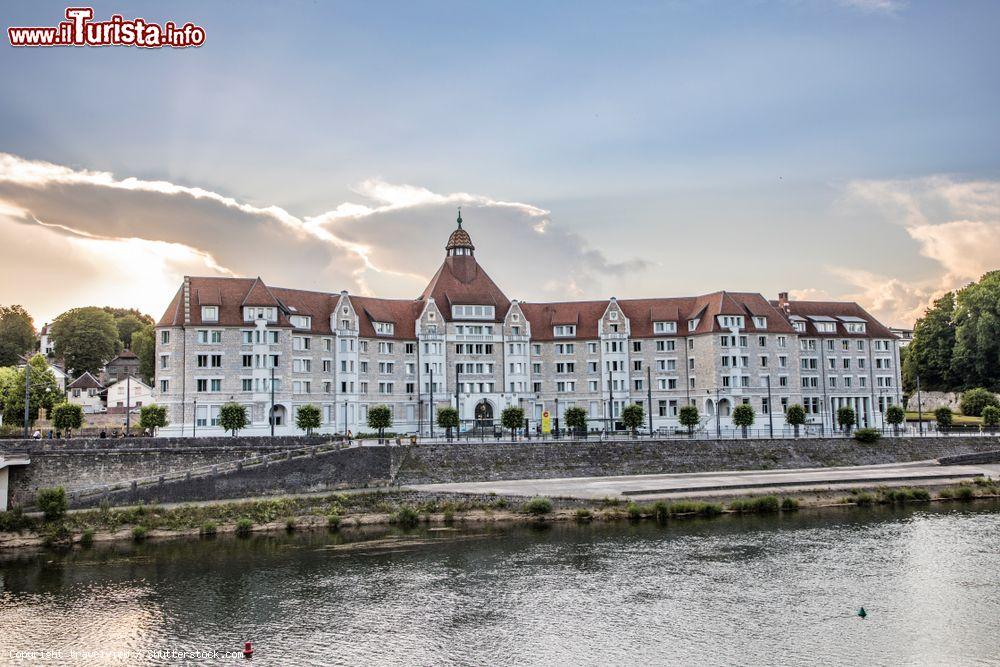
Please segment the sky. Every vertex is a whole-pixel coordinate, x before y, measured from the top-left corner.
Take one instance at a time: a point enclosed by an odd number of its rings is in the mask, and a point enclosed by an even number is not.
[[[417,297],[440,263],[459,205],[480,262],[509,297],[529,301],[690,295],[721,289],[857,301],[890,325],[911,326],[930,300],[1000,266],[1000,2],[953,0],[661,0],[657,2],[372,2],[94,2],[97,21],[116,13],[156,22],[197,23],[207,31],[204,46],[186,49],[88,48],[14,49],[3,34],[0,61],[0,304],[22,303],[40,325],[68,308],[86,305],[129,306],[159,317],[185,275],[260,275],[269,285],[404,298]],[[5,4],[4,27],[57,25],[67,5],[35,0]]]

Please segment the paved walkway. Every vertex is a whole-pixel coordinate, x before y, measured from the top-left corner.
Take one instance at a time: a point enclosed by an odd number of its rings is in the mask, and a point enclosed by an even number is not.
[[[592,499],[611,497],[640,500],[662,498],[699,497],[782,491],[795,492],[844,489],[861,486],[913,486],[955,483],[981,476],[1000,477],[1000,464],[949,466],[942,466],[934,460],[910,463],[849,467],[644,475],[624,476],[515,480],[417,485],[406,487],[423,491],[508,495],[529,497],[535,495]]]

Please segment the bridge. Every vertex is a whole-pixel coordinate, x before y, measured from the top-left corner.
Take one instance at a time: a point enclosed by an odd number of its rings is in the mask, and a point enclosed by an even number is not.
[[[29,454],[8,452],[9,453],[0,453],[0,511],[5,511],[8,509],[9,497],[9,471],[12,466],[24,466],[30,464]]]

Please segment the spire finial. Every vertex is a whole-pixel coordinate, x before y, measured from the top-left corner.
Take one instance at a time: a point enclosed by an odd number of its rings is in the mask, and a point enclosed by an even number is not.
[[[462,227],[461,207],[459,205],[458,210],[458,215],[457,219],[458,227],[460,230]]]

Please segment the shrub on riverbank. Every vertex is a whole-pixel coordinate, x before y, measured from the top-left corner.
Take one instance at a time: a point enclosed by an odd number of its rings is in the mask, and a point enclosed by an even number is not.
[[[199,534],[204,537],[214,537],[217,533],[217,524],[212,521],[207,521],[202,524],[199,530]]]
[[[881,438],[881,434],[877,429],[869,428],[864,428],[858,429],[854,432],[854,439],[859,442],[866,444],[872,444],[876,442]]]
[[[523,506],[523,511],[526,513],[537,516],[541,516],[552,512],[553,506],[551,500],[545,497],[535,497],[527,501]]]
[[[43,513],[46,522],[58,521],[64,517],[68,508],[68,502],[65,491],[63,487],[41,489],[37,492],[36,504]]]
[[[95,531],[89,528],[84,530],[81,534],[80,541],[80,545],[83,547],[88,547],[92,546],[94,539]]]
[[[0,532],[15,532],[19,533],[23,530],[31,529],[35,527],[35,521],[29,517],[25,515],[22,508],[19,506],[4,512],[0,512]]]
[[[138,542],[145,541],[148,535],[148,530],[145,526],[141,525],[133,526],[132,533],[132,537],[133,541]]]
[[[419,513],[408,505],[404,505],[397,510],[397,512],[390,517],[390,523],[397,524],[404,528],[415,528],[419,523]]]
[[[781,502],[777,496],[769,495],[742,499],[737,499],[732,501],[729,505],[729,510],[740,513],[771,513],[778,512],[781,508]]]
[[[253,522],[248,518],[245,517],[238,520],[235,527],[235,535],[238,537],[246,537],[250,535],[253,529]]]
[[[335,513],[332,513],[327,516],[327,523],[328,529],[332,532],[338,531],[341,523],[341,518],[339,514]]]
[[[588,523],[592,521],[593,517],[592,512],[588,509],[581,508],[575,511],[575,520],[579,523]]]

